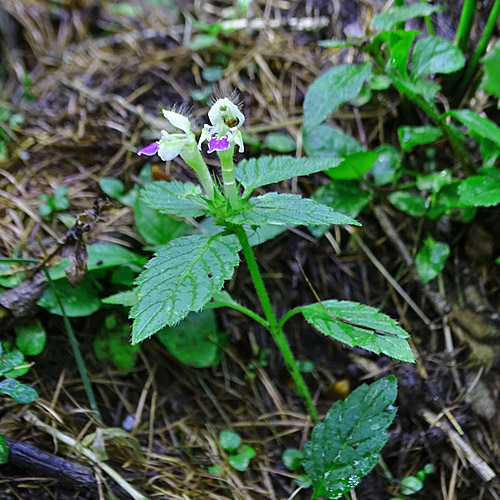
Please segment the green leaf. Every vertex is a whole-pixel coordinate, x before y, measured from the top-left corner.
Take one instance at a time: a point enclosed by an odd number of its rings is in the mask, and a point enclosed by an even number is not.
[[[469,177],[460,183],[458,190],[460,197],[460,202],[466,205],[471,206],[478,207],[482,206],[486,207],[496,205],[500,203],[500,179],[485,175],[481,175],[479,176]]]
[[[19,349],[24,355],[35,356],[42,352],[46,343],[46,333],[44,328],[40,322],[37,320],[29,324],[15,327],[16,337],[16,344]]]
[[[189,48],[194,51],[206,49],[212,46],[217,43],[217,35],[207,34],[200,34],[195,36],[189,44]]]
[[[2,435],[0,435],[0,465],[2,465],[8,462],[9,454],[8,448]]]
[[[371,73],[371,64],[367,62],[360,66],[350,65],[343,65],[335,66],[314,81],[307,91],[304,103],[304,127],[309,130],[321,124],[331,113],[335,111],[347,102],[357,97],[365,81]]]
[[[16,378],[23,375],[29,371],[29,367],[27,362],[25,362],[22,352],[17,350],[13,350],[2,354],[0,361],[0,375],[11,378]],[[17,368],[22,367],[24,368]]]
[[[489,94],[499,99],[500,99],[500,80],[498,77],[498,68],[500,68],[500,40],[487,53],[482,59],[483,77],[479,87]]]
[[[415,146],[428,144],[437,140],[442,136],[442,132],[438,128],[430,126],[403,126],[398,128],[398,138],[403,151],[408,151]]]
[[[399,152],[393,147],[389,145],[381,145],[376,149],[377,159],[373,165],[370,172],[373,177],[376,186],[382,186],[393,182],[397,176],[397,170],[399,169],[401,157]]]
[[[336,167],[328,169],[326,172],[332,179],[345,180],[351,180],[362,179],[366,173],[371,169],[378,156],[376,152],[362,151],[363,152],[354,153],[348,156]]]
[[[407,77],[408,60],[411,47],[415,38],[420,32],[413,30],[398,30],[389,34],[389,46],[391,53],[390,65],[397,71],[402,78],[406,79]]]
[[[450,248],[447,243],[437,242],[429,235],[425,241],[423,246],[418,253],[415,259],[415,263],[418,275],[423,283],[427,283],[434,279],[443,269],[450,252]]]
[[[282,153],[289,153],[295,151],[297,147],[296,141],[288,135],[281,133],[269,133],[266,137],[263,144],[266,148]]]
[[[342,131],[325,124],[309,129],[303,129],[303,143],[305,151],[309,157],[331,158],[336,157],[345,157],[354,153],[363,151],[363,147],[352,137]]]
[[[197,313],[191,313],[177,326],[164,328],[157,333],[158,339],[169,352],[173,356],[181,362],[186,365],[198,368],[205,368],[218,365],[228,341],[227,335],[218,331],[214,314],[212,310],[207,309]]]
[[[353,42],[334,40],[321,40],[318,42],[318,46],[329,49],[332,48],[348,48],[353,46]]]
[[[455,72],[462,68],[465,64],[465,58],[462,52],[450,42],[442,37],[432,36],[419,39],[416,43],[413,52],[410,76],[413,80],[418,79],[425,75],[436,73],[446,74]]]
[[[243,160],[235,167],[235,176],[237,181],[241,182],[245,189],[244,196],[248,196],[255,188],[272,184],[298,176],[303,176],[326,170],[339,164],[343,160],[340,158],[320,159],[302,158],[296,158],[289,156],[262,156],[259,158],[253,158],[249,160]]]
[[[227,291],[223,290],[217,292],[213,295],[212,300],[205,307],[205,309],[213,309],[235,305],[239,305],[230,295]]]
[[[438,11],[440,7],[418,2],[408,5],[395,7],[389,11],[377,15],[372,19],[372,23],[375,28],[380,31],[390,30],[395,24],[406,21],[412,18],[429,16],[431,14]]]
[[[393,421],[396,411],[393,405],[397,394],[397,385],[395,377],[391,376],[369,385],[361,385],[344,400],[334,404],[322,422],[316,425],[312,433],[311,440],[306,443],[304,450],[304,467],[313,485],[314,491],[313,500],[323,496],[330,498],[339,498],[358,485],[361,479],[373,469],[379,460],[379,454],[388,439],[387,429]]]
[[[130,342],[130,325],[128,324],[117,324],[104,328],[95,338],[93,342],[93,348],[96,358],[101,362],[109,362],[119,370],[128,371],[135,367],[140,347],[139,345],[132,345]]]
[[[210,300],[214,293],[221,289],[225,280],[231,278],[234,268],[238,264],[240,247],[236,236],[220,234],[209,236],[195,235],[175,239],[159,251],[154,258],[149,261],[144,272],[137,279],[138,303],[132,308],[130,316],[135,319],[133,327],[132,342],[137,343],[147,338],[165,326],[172,326],[185,317],[189,311],[198,311]]]
[[[400,493],[403,495],[410,495],[414,494],[423,489],[423,482],[415,476],[409,476],[401,480],[401,484]]]
[[[103,192],[112,198],[118,199],[123,195],[125,191],[125,187],[122,181],[118,179],[111,177],[104,177],[99,180],[99,185]]]
[[[425,199],[417,195],[403,191],[395,191],[388,196],[389,201],[397,208],[402,211],[412,216],[421,217],[425,215],[427,211],[427,205]]]
[[[233,432],[229,431],[221,431],[219,434],[219,443],[224,450],[229,451],[234,451],[240,446],[241,442],[241,437],[237,434]]]
[[[235,469],[242,472],[246,471],[249,465],[251,459],[255,457],[256,454],[255,449],[248,445],[242,445],[238,450],[237,454],[229,456],[228,459],[229,464]]]
[[[141,191],[141,195],[146,204],[152,208],[157,210],[164,214],[180,216],[181,217],[196,217],[204,215],[208,212],[208,208],[202,198],[202,192],[200,187],[191,183],[175,181],[158,181],[147,184],[145,188]]]
[[[98,295],[98,291],[92,280],[86,278],[83,282],[73,288],[66,280],[60,280],[53,283],[53,285],[56,290],[57,295],[62,303],[66,316],[71,317],[82,317],[89,316],[99,310],[101,306],[101,302]],[[52,314],[63,316],[58,302],[54,293],[53,286],[47,288],[37,304],[47,310]]]
[[[147,243],[151,245],[163,245],[176,238],[183,235],[193,227],[182,220],[176,220],[169,215],[163,214],[152,208],[143,200],[141,195],[136,197],[134,207],[135,225],[138,232]]]
[[[441,89],[441,85],[432,81],[424,80],[417,80],[413,82],[409,81],[405,82],[407,88],[411,91],[421,95],[429,101],[433,99],[436,93]]]
[[[354,302],[346,301],[328,300],[323,302],[301,307],[301,311],[306,321],[322,333],[348,345],[352,347],[358,346],[377,354],[383,353],[393,358],[408,362],[414,362],[413,354],[406,339],[410,336],[398,325],[396,321],[372,307]]]
[[[292,471],[297,469],[301,466],[304,457],[303,453],[299,450],[294,448],[287,448],[283,453],[281,458],[283,463],[288,470]]]
[[[107,304],[127,306],[129,307],[133,306],[137,303],[138,299],[137,295],[135,290],[129,290],[120,292],[102,299],[102,303]]]
[[[121,245],[107,243],[97,243],[87,246],[88,255],[87,268],[88,272],[97,270],[120,266],[126,264],[136,264],[142,266],[146,259]],[[59,280],[66,277],[64,269],[69,265],[69,259],[63,259],[62,262],[50,270],[50,276],[52,280]]]
[[[421,190],[429,190],[433,193],[439,192],[444,186],[452,184],[454,181],[450,170],[445,169],[439,172],[427,175],[417,175],[417,188]]]
[[[248,224],[252,226],[260,226],[265,224],[286,225],[337,224],[347,224],[360,225],[357,221],[338,212],[326,206],[309,199],[304,199],[298,195],[286,194],[279,194],[274,192],[270,192],[262,196],[251,198],[239,213],[227,216],[227,220],[235,224]]]
[[[0,393],[5,394],[11,397],[17,402],[21,404],[27,404],[32,402],[36,400],[38,396],[37,392],[32,388],[12,378],[6,378],[0,382]]]
[[[461,110],[452,110],[445,114],[453,117],[459,121],[471,131],[481,137],[488,139],[498,145],[500,145],[500,127],[490,120],[473,112],[473,111],[466,109]]]

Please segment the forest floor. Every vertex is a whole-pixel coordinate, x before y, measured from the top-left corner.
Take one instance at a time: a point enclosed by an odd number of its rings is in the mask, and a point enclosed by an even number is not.
[[[192,99],[198,91],[238,89],[246,118],[244,131],[263,141],[269,132],[288,133],[301,149],[302,106],[307,87],[326,69],[339,62],[361,62],[355,50],[332,51],[319,48],[318,40],[345,38],[344,29],[362,31],[386,2],[371,0],[254,1],[248,27],[234,31],[222,30],[215,45],[195,51],[188,44],[199,31],[193,19],[209,24],[221,23],[227,2],[160,2],[4,0],[0,8],[3,53],[0,108],[24,115],[24,123],[12,132],[7,155],[0,163],[0,257],[46,258],[66,234],[64,218],[39,216],[40,196],[66,185],[70,207],[63,213],[76,216],[92,208],[96,199],[106,197],[98,185],[102,177],[116,177],[132,189],[146,161],[134,152],[150,142],[151,128],[162,107],[188,103],[201,124],[208,110],[207,101]],[[351,300],[381,308],[410,333],[417,363],[407,364],[334,343],[292,319],[286,333],[299,359],[313,361],[315,369],[305,377],[322,415],[350,389],[393,373],[399,382],[398,412],[380,463],[351,494],[352,499],[385,500],[398,496],[398,483],[430,462],[436,469],[413,499],[465,500],[500,499],[500,425],[498,399],[500,388],[500,322],[490,319],[500,308],[499,210],[480,213],[468,226],[413,219],[378,199],[358,217],[364,226],[354,234],[338,228],[318,240],[303,228],[295,228],[255,248],[277,310],[316,301],[304,274],[320,297]],[[25,442],[71,461],[91,466],[78,452],[55,439],[46,429],[55,430],[80,442],[100,428],[130,428],[129,439],[116,439],[107,448],[108,464],[137,491],[152,499],[286,500],[296,491],[295,474],[285,468],[280,458],[285,448],[302,448],[313,427],[273,341],[263,329],[233,311],[217,310],[218,325],[231,339],[220,366],[207,369],[190,368],[179,363],[154,338],[142,343],[136,368],[124,372],[96,360],[91,344],[110,310],[104,309],[88,317],[71,318],[105,423],[99,425],[89,408],[61,318],[38,308],[25,313],[39,318],[49,335],[47,346],[23,381],[37,389],[40,399],[26,407],[0,396],[0,433],[15,442]],[[79,481],[41,477],[33,467],[0,466],[0,500],[113,498],[104,485],[86,490]],[[395,143],[400,100],[395,94],[369,103],[361,117],[357,108],[347,106],[335,115],[336,124],[372,149],[382,142]],[[147,256],[147,245],[135,228],[133,209],[112,199],[88,235],[87,242],[114,242]],[[430,285],[422,286],[405,264],[403,247],[413,257],[429,224],[451,245],[451,255],[444,273]],[[231,469],[216,437],[225,428],[235,431],[258,452],[245,473]],[[259,308],[245,265],[240,266],[227,289],[243,303]],[[309,195],[328,178],[319,173],[282,188]],[[458,16],[453,8],[439,15],[441,33],[452,39]],[[186,180],[189,176],[180,159],[167,166],[170,179]],[[12,324],[0,324],[0,339],[13,339]],[[439,296],[452,306],[446,314],[439,311]],[[293,498],[310,499],[311,491],[304,488]],[[113,490],[119,498],[128,498],[116,484]],[[220,476],[207,470],[220,463]],[[271,27],[263,28],[255,20],[262,19]]]

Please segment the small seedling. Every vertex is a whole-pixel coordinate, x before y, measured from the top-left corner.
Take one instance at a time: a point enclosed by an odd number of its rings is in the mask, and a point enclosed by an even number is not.
[[[60,186],[55,189],[52,197],[44,193],[40,195],[40,199],[43,203],[39,207],[39,212],[41,216],[46,217],[51,217],[55,212],[69,209],[70,205],[69,201],[67,197],[69,192],[68,188],[64,186]]]
[[[231,454],[228,457],[228,463],[235,469],[241,472],[246,471],[252,458],[256,457],[256,452],[254,448],[245,444],[241,444],[241,437],[236,433],[229,431],[222,431],[219,435],[219,442],[220,446]]]

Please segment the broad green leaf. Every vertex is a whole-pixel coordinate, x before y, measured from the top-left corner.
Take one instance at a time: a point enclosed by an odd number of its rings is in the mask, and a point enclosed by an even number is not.
[[[343,65],[335,66],[314,81],[307,91],[304,103],[304,127],[309,130],[321,124],[331,113],[335,111],[347,102],[357,97],[365,81],[371,73],[371,63],[365,63],[361,66],[349,65]]]
[[[375,151],[378,156],[370,171],[371,175],[372,175],[376,186],[382,186],[393,182],[397,176],[397,171],[400,165],[401,156],[397,149],[389,145],[380,145]]]
[[[220,234],[209,236],[195,235],[175,239],[159,251],[154,258],[149,261],[144,272],[137,279],[138,302],[131,310],[130,317],[135,318],[131,342],[136,343],[147,338],[165,326],[173,326],[182,319],[191,311],[198,311],[222,288],[224,281],[231,278],[234,268],[238,263],[240,246],[236,236]]]
[[[499,99],[500,99],[500,79],[498,76],[498,68],[500,68],[500,40],[493,47],[482,59],[483,77],[481,81],[480,88],[489,94]]]
[[[102,299],[102,303],[107,304],[127,306],[130,307],[136,304],[138,300],[137,294],[136,294],[135,290],[127,290],[107,297]]]
[[[241,442],[241,437],[236,433],[229,431],[221,431],[219,434],[219,443],[224,450],[229,451],[234,451],[240,446]]]
[[[166,327],[157,332],[157,337],[162,344],[169,352],[174,357],[184,364],[190,366],[197,368],[205,368],[218,365],[221,359],[223,353],[223,349],[227,346],[228,340],[227,334],[218,331],[214,313],[210,310],[204,310],[197,313],[190,313],[179,325],[171,327]]]
[[[35,356],[42,352],[46,343],[46,333],[44,328],[40,322],[37,320],[28,324],[16,327],[15,329],[16,335],[16,344],[19,349],[24,355]]]
[[[298,469],[302,464],[304,457],[303,453],[299,450],[294,448],[287,448],[283,453],[281,458],[283,463],[288,470],[292,471]]]
[[[69,317],[82,317],[89,316],[99,310],[101,306],[101,302],[97,288],[92,280],[88,277],[81,283],[74,288],[65,280],[60,280],[53,283],[57,295],[62,303],[65,314]],[[47,288],[42,296],[36,304],[53,314],[61,316],[63,315],[52,286]]]
[[[104,177],[99,180],[99,185],[103,192],[112,198],[118,199],[123,195],[125,191],[125,187],[122,181],[118,179],[111,177]]]
[[[425,199],[417,195],[404,191],[398,191],[391,193],[388,197],[389,201],[397,208],[402,211],[408,214],[413,216],[420,217],[426,214],[427,210],[427,205]]]
[[[414,476],[409,476],[402,479],[401,482],[400,493],[403,495],[411,495],[416,493],[423,489],[424,485],[421,480]]]
[[[243,208],[241,212],[227,217],[227,220],[235,224],[247,224],[251,226],[260,226],[266,224],[284,225],[339,224],[347,224],[360,225],[357,221],[338,212],[326,206],[309,199],[305,199],[298,195],[286,194],[279,194],[274,192],[270,192],[262,196],[251,198]]]
[[[500,179],[485,175],[470,177],[461,182],[458,190],[460,197],[460,202],[466,205],[477,207],[483,206],[486,207],[496,205],[500,203]]]
[[[418,79],[425,75],[436,73],[446,74],[456,72],[464,66],[465,62],[465,58],[462,52],[450,42],[442,37],[431,36],[419,39],[416,43],[413,52],[410,76],[413,80]]]
[[[274,151],[282,153],[289,153],[295,151],[297,147],[296,141],[293,138],[286,134],[280,133],[269,133],[266,137],[264,141],[263,146]]]
[[[11,351],[2,353],[0,360],[0,375],[11,378],[16,378],[23,375],[29,371],[29,364],[24,359],[23,353],[17,350],[13,350]]]
[[[447,115],[451,116],[459,121],[469,129],[469,131],[473,132],[479,136],[488,139],[496,144],[500,146],[500,127],[490,120],[473,112],[473,111],[466,109],[454,110],[448,112]]]
[[[88,254],[87,269],[89,272],[101,269],[116,267],[126,264],[136,264],[142,266],[145,262],[145,258],[130,250],[121,245],[106,242],[104,243],[96,243],[88,246],[87,249]],[[69,259],[63,259],[62,262],[50,270],[50,276],[52,280],[59,280],[66,277],[64,270],[69,264]]]
[[[202,192],[200,187],[192,183],[175,181],[168,182],[164,181],[158,181],[147,184],[140,194],[145,202],[152,208],[157,210],[164,214],[175,215],[181,217],[196,217],[204,215],[208,212],[208,208],[202,197]]]
[[[0,382],[0,392],[7,395],[11,397],[17,402],[23,404],[27,404],[32,402],[36,400],[38,396],[37,392],[32,388],[12,378],[6,378]]]
[[[9,454],[8,448],[2,435],[0,435],[0,465],[2,465],[8,462]]]
[[[192,230],[192,226],[188,224],[183,220],[177,220],[169,215],[163,214],[152,208],[143,200],[140,194],[136,199],[134,206],[135,226],[138,232],[147,243],[151,245],[163,245],[176,238]]]
[[[444,186],[452,184],[454,181],[450,170],[446,169],[432,174],[424,175],[417,175],[417,188],[421,190],[428,190],[434,193],[439,192]]]
[[[322,333],[348,345],[352,347],[358,346],[377,354],[382,353],[393,358],[408,362],[414,362],[413,354],[406,339],[410,336],[398,325],[396,321],[372,307],[354,302],[346,301],[328,300],[323,302],[301,307],[301,311],[306,321]]]
[[[450,252],[450,246],[446,243],[436,241],[429,235],[426,239],[423,246],[419,251],[415,259],[416,269],[420,279],[423,283],[427,283],[434,279],[443,269]]]
[[[303,129],[303,141],[304,149],[309,157],[322,158],[343,158],[354,153],[363,151],[363,148],[354,138],[342,131],[325,124],[309,129]]]
[[[249,160],[243,160],[235,167],[235,176],[237,181],[241,182],[245,189],[244,196],[248,196],[255,188],[272,184],[298,176],[305,176],[314,173],[326,170],[339,164],[343,160],[340,158],[318,159],[306,158],[296,158],[289,156],[263,156],[259,158],[253,158]]]
[[[419,2],[408,5],[396,7],[386,12],[376,15],[372,20],[372,24],[377,30],[382,31],[390,30],[395,24],[406,21],[412,18],[429,16],[431,14],[439,10],[439,6],[435,6],[424,3],[417,3]]]
[[[362,151],[363,152],[354,153],[348,156],[336,167],[330,168],[326,172],[332,179],[343,180],[351,180],[362,179],[367,172],[371,169],[378,156],[376,152]]]
[[[435,94],[441,89],[441,85],[433,81],[423,80],[417,80],[413,82],[408,80],[405,82],[406,86],[410,91],[423,96],[426,100],[431,101],[434,99]]]
[[[390,64],[399,74],[403,78],[407,79],[407,73],[409,54],[412,45],[415,38],[421,31],[409,30],[398,30],[394,32],[391,32],[389,38],[389,46],[391,53]]]
[[[249,465],[250,461],[256,454],[255,449],[248,445],[243,445],[238,449],[238,453],[234,455],[229,455],[228,460],[229,464],[235,469],[241,472],[246,471]]]
[[[322,186],[313,194],[312,199],[337,211],[351,217],[356,217],[370,201],[371,194],[365,191],[361,190],[357,183],[350,181],[333,181],[328,184]],[[329,226],[319,225],[321,226],[310,226],[309,231],[317,238],[321,237],[328,230]]]
[[[340,498],[358,485],[362,477],[369,473],[378,462],[380,452],[388,440],[387,428],[391,425],[397,410],[393,405],[397,394],[397,383],[395,377],[391,376],[369,385],[363,384],[350,394],[345,401],[337,401],[329,411],[323,421],[315,426],[310,440],[305,444],[303,465],[312,483],[314,489],[313,500],[323,496],[334,499]]]
[[[403,126],[398,128],[398,138],[403,151],[408,151],[415,146],[428,144],[437,140],[442,136],[442,132],[438,128],[431,126]]]

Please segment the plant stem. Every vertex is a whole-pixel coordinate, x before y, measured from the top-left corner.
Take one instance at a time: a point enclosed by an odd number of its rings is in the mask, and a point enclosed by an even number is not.
[[[208,199],[213,200],[214,198],[214,184],[211,176],[207,166],[200,152],[196,146],[194,146],[180,154],[181,156],[187,164],[193,168],[197,174],[204,189]]]
[[[432,22],[431,16],[429,15],[424,17],[429,36],[434,36],[434,28]],[[421,0],[422,3],[428,3],[428,0]]]
[[[234,146],[233,146],[226,150],[218,151],[219,159],[220,157],[223,181],[226,197],[227,197],[232,208],[237,208],[240,203],[234,173],[233,154],[234,156]]]
[[[463,96],[475,73],[480,60],[484,53],[490,41],[498,18],[500,14],[500,0],[495,0],[494,4],[492,8],[487,22],[475,52],[467,65],[464,76],[456,93],[455,94],[455,101],[459,101]]]
[[[240,243],[260,302],[266,318],[269,324],[269,330],[284,359],[286,365],[299,393],[303,399],[308,412],[315,424],[318,422],[318,416],[310,393],[298,368],[297,363],[288,343],[281,326],[278,322],[274,312],[253,252],[248,240],[246,233],[242,227],[235,227],[233,231]]]
[[[478,0],[464,0],[459,23],[457,30],[455,42],[456,46],[463,52],[465,53],[466,51],[475,14],[477,7]]]
[[[55,298],[61,310],[62,315],[65,328],[68,338],[84,388],[91,410],[93,411],[98,420],[102,422],[102,417],[100,413],[90,380],[88,376],[83,357],[75,334],[70,321],[65,312],[63,305],[56,288],[47,268],[44,266],[43,268],[50,286],[53,292]]]
[[[399,30],[404,30],[405,28],[405,22],[403,21],[396,24],[396,29]],[[404,0],[394,0],[394,4],[396,8],[397,7],[404,6]]]
[[[251,310],[237,303],[229,302],[218,301],[217,307],[228,307],[238,311],[246,315],[255,321],[268,330],[270,329],[269,321],[267,321],[258,314]],[[210,304],[205,307],[209,309]]]

